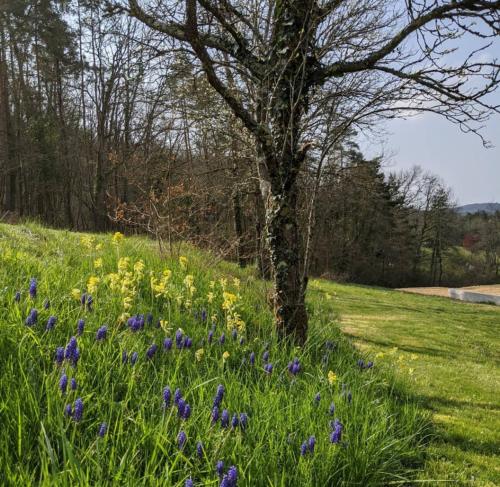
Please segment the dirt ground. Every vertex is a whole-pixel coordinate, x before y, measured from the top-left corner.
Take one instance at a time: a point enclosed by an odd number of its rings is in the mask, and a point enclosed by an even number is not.
[[[448,297],[448,287],[414,287],[412,288],[399,288],[398,290],[406,292],[417,293],[415,294],[432,295],[446,297]],[[500,285],[485,285],[483,286],[472,286],[468,287],[460,288],[461,289],[480,292],[485,294],[500,295]]]

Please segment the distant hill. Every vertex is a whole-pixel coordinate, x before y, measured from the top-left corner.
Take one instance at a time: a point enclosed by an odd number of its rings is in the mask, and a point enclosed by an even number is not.
[[[494,213],[500,210],[500,203],[478,203],[476,204],[469,204],[457,207],[454,209],[460,214],[470,214],[482,212],[490,213]]]

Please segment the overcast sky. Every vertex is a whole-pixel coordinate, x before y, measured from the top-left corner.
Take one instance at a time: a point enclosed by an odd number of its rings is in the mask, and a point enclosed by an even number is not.
[[[426,114],[404,120],[393,120],[386,125],[387,133],[383,141],[363,141],[361,145],[367,155],[374,156],[383,151],[388,156],[387,170],[406,169],[416,165],[440,176],[452,190],[458,204],[493,202],[500,202],[500,116],[492,117],[483,133],[495,147],[491,149],[485,149],[480,139],[475,135],[462,133],[459,127],[434,114]]]

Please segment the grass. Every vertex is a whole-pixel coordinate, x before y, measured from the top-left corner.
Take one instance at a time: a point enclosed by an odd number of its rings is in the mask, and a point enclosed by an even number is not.
[[[340,312],[342,329],[364,353],[371,355],[379,353],[377,364],[385,364],[401,377],[406,377],[409,389],[430,412],[436,428],[436,435],[430,445],[428,458],[424,470],[420,475],[420,480],[447,481],[455,485],[500,485],[500,363],[499,359],[500,341],[499,329],[500,319],[500,308],[488,305],[477,305],[453,301],[446,298],[414,295],[396,291],[348,285],[339,285],[324,281],[313,281],[309,294],[315,307],[322,307],[325,311],[334,310]]]
[[[181,250],[187,258],[187,270],[176,257],[163,260],[149,240],[129,237],[115,246],[108,235],[92,236],[49,230],[33,224],[21,226],[0,225],[0,474],[2,485],[146,485],[183,486],[190,477],[196,485],[219,486],[215,465],[218,460],[237,467],[240,486],[400,485],[412,483],[421,470],[427,420],[389,371],[378,367],[362,371],[357,364],[360,355],[341,334],[335,315],[319,302],[311,301],[311,333],[307,345],[299,349],[276,341],[265,299],[265,285],[254,277],[251,270],[242,271],[232,264],[215,262],[211,256],[186,247]],[[248,413],[248,428],[224,428],[209,421],[218,383],[226,387],[222,406],[232,413]],[[76,334],[77,319],[85,319],[85,332],[77,338],[81,356],[77,366],[55,363],[55,351]],[[179,388],[193,410],[190,419],[179,420],[176,407],[163,407],[163,387]],[[122,322],[126,298],[130,300],[130,313],[153,313],[154,321],[135,333]],[[191,349],[165,351],[161,345],[166,337],[173,337],[179,327],[194,341]],[[86,310],[74,296],[86,289],[91,275],[100,279],[92,293],[94,300],[93,312]],[[64,416],[64,407],[79,398],[84,402],[83,418],[79,421]],[[330,443],[331,422],[336,417],[344,426],[341,443]],[[62,372],[77,380],[77,389],[61,393],[58,386]],[[316,441],[315,454],[300,455],[301,444],[314,434]],[[294,378],[286,367],[295,356],[300,360],[301,372]],[[161,297],[160,279],[166,266],[173,272]],[[25,320],[32,307],[38,309],[38,323],[27,327]],[[122,363],[122,352],[138,352],[137,364]],[[33,300],[27,292],[31,277],[38,279],[37,297]],[[269,350],[273,373],[264,372],[263,351]],[[96,330],[107,323],[107,339],[96,342]],[[214,343],[206,342],[213,315],[216,325]],[[58,317],[55,327],[48,332],[44,327],[50,315]],[[182,430],[188,436],[184,449],[179,448],[177,438]],[[97,434],[102,421],[108,424],[108,433],[101,439]],[[145,354],[153,342],[160,347],[150,360]],[[235,322],[240,328],[235,340],[227,325]],[[150,271],[157,278],[155,293],[150,288]],[[201,458],[196,453],[196,442],[204,442]],[[130,259],[127,266],[123,260],[119,274],[116,265],[123,256]],[[338,381],[329,383],[329,371],[335,372]],[[256,353],[255,366],[249,363],[250,352]],[[209,320],[201,319],[201,309],[207,309]],[[23,291],[19,302],[13,300],[17,290]],[[227,335],[223,345],[217,341],[222,333]],[[145,269],[133,266],[140,258]],[[50,308],[44,309],[44,300],[50,300]],[[333,402],[335,414],[328,413]]]

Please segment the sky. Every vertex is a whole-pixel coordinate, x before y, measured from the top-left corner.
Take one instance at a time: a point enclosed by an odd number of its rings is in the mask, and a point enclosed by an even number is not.
[[[500,115],[492,116],[482,133],[495,147],[488,149],[484,148],[479,137],[473,134],[464,134],[459,127],[434,114],[425,114],[404,120],[394,120],[386,124],[386,133],[383,140],[363,141],[361,145],[365,153],[370,157],[382,153],[387,154],[386,171],[396,171],[418,165],[425,170],[440,176],[451,189],[458,205],[489,202],[500,202]]]

